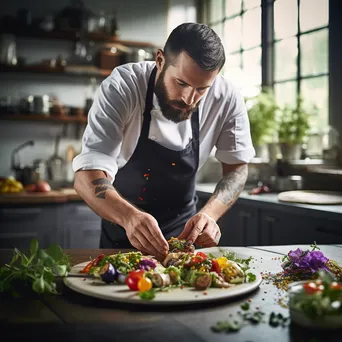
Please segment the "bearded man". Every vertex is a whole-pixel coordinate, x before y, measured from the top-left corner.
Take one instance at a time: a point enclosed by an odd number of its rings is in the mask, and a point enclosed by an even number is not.
[[[88,116],[88,123],[82,139],[82,151],[73,161],[75,176],[74,188],[94,212],[102,218],[100,248],[136,248],[145,253],[162,258],[168,253],[168,240],[173,236],[204,247],[216,246],[219,242],[221,234],[217,221],[234,203],[244,187],[247,177],[247,165],[255,154],[251,140],[248,116],[243,97],[235,86],[220,73],[225,61],[225,53],[221,40],[208,25],[194,23],[184,23],[174,29],[167,40],[163,50],[158,50],[155,61],[124,64],[115,68],[109,77],[102,82]],[[222,165],[222,176],[206,205],[197,212],[196,207],[196,173],[206,161],[215,147],[215,156]]]

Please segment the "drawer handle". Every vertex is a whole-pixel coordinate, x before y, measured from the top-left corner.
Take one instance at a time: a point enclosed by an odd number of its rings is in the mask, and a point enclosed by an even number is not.
[[[253,215],[251,213],[242,211],[240,213],[239,211],[239,216],[245,218],[249,218]]]
[[[276,218],[269,216],[265,216],[265,221],[269,223],[274,223],[278,220]]]
[[[326,234],[338,236],[342,236],[342,232],[339,232],[335,230],[323,227],[317,227],[316,230],[318,232],[324,233]]]

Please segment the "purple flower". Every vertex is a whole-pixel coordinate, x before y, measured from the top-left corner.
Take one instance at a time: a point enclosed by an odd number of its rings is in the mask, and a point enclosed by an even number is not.
[[[296,261],[304,254],[303,250],[299,248],[297,248],[297,249],[293,251],[291,250],[288,254],[289,258],[290,256],[291,261],[295,262]]]
[[[286,264],[286,268],[290,268],[294,271],[304,271],[314,273],[321,269],[327,269],[326,265],[325,265],[328,260],[323,254],[322,252],[318,251],[308,251],[304,253],[300,248],[294,251],[290,251],[288,255],[290,260]]]

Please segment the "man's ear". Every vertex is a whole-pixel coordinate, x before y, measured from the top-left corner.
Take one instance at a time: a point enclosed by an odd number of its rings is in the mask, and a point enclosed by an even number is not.
[[[156,65],[158,70],[161,71],[165,63],[165,57],[163,51],[160,49],[158,49],[156,56]]]

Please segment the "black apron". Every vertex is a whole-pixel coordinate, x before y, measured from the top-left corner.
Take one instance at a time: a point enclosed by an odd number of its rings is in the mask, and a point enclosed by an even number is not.
[[[192,114],[191,120],[192,132],[192,139],[184,149],[180,151],[171,150],[153,141],[148,138],[151,119],[151,112],[153,105],[153,92],[157,68],[154,68],[149,79],[142,129],[135,151],[125,166],[118,170],[113,186],[124,198],[142,210],[150,214],[156,219],[165,238],[176,237],[183,231],[185,222],[196,213],[197,199],[195,189],[196,174],[199,161],[199,119],[198,110]],[[132,248],[125,231],[121,226],[102,219],[100,248]]]

